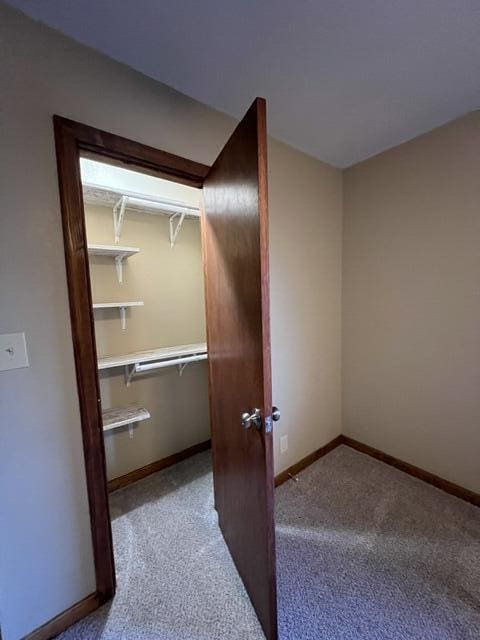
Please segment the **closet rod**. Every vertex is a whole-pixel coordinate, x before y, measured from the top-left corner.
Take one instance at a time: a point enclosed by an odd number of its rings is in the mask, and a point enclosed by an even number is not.
[[[195,207],[178,201],[166,199],[155,199],[144,197],[126,195],[127,201],[126,206],[140,207],[145,206],[154,209],[167,212],[184,213],[199,213],[200,211],[199,207]]]
[[[172,366],[179,365],[183,365],[198,361],[205,360],[209,357],[207,353],[203,353],[190,356],[148,363],[142,364],[136,364],[134,369],[135,373],[139,373],[151,370]]]
[[[140,207],[145,206],[168,212],[176,212],[180,213],[186,211],[187,215],[192,215],[196,216],[200,215],[200,207],[182,201],[169,198],[164,196],[150,195],[115,187],[111,187],[86,181],[82,183],[84,194],[84,201],[90,204],[95,204],[112,205],[117,204],[123,198],[127,199],[126,204]]]

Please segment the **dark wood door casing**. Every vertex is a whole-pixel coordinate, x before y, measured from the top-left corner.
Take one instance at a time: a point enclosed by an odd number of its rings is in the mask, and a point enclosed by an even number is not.
[[[65,258],[74,354],[82,432],[96,580],[96,601],[98,606],[113,596],[115,589],[115,573],[107,488],[107,483],[96,351],[82,190],[79,159],[81,155],[92,155],[99,159],[200,188],[208,171],[208,166],[182,158],[95,128],[58,116],[53,117],[61,205]]]

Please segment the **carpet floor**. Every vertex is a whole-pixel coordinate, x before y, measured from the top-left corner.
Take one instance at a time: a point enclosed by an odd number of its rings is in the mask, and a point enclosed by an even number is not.
[[[297,482],[287,482],[276,490],[276,510],[279,635],[281,640],[478,640],[480,636],[480,510],[407,475],[342,445],[301,473]],[[63,640],[261,640],[265,639],[218,529],[213,504],[210,458],[208,451],[111,494],[111,510],[118,585],[115,599],[59,636]]]

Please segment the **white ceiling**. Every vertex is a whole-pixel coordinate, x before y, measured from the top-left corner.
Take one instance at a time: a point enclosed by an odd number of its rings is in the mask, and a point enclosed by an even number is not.
[[[346,167],[480,106],[480,0],[235,0],[9,0],[11,4],[84,43],[136,69],[228,114],[239,117],[256,95],[267,97],[268,123],[270,134],[320,159],[339,167]]]

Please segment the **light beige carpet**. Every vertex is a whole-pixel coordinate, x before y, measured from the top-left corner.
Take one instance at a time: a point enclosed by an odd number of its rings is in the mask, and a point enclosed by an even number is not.
[[[480,636],[480,510],[342,445],[304,471],[297,483],[290,481],[277,489],[277,556],[280,640],[478,640]],[[213,506],[210,460],[208,451],[113,494],[111,500],[118,586],[114,601],[61,635],[62,640],[237,640],[260,640],[264,637],[217,527]]]

